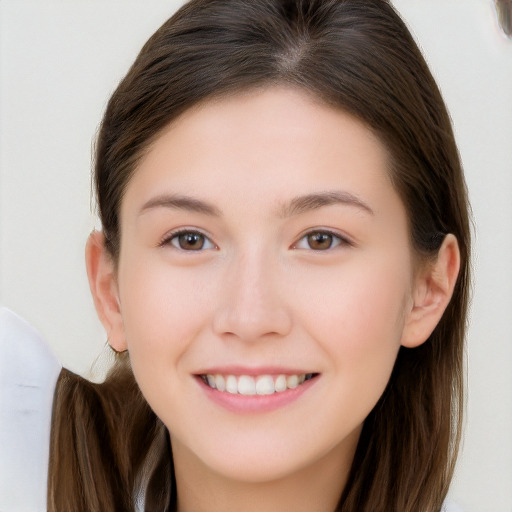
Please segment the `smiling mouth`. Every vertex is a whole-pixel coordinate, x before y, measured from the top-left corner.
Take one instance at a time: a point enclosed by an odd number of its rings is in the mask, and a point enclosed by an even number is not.
[[[275,375],[262,375],[258,376],[240,375],[204,374],[199,376],[203,382],[211,388],[223,392],[248,396],[263,395],[270,395],[284,392],[291,389],[294,389],[319,375],[314,373],[285,375],[283,374]]]

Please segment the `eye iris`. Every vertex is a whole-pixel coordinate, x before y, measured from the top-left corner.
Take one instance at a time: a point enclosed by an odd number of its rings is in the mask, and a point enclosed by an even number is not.
[[[181,249],[190,250],[199,250],[203,248],[204,244],[204,236],[198,233],[184,233],[179,235],[178,240],[179,238],[179,245]]]
[[[313,233],[308,236],[308,244],[312,249],[321,250],[329,249],[332,245],[333,239],[332,235],[325,233]]]

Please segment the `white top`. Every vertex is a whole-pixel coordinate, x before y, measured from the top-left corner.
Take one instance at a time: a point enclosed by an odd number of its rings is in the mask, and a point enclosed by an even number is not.
[[[0,308],[0,512],[46,512],[47,472],[52,404],[55,385],[62,367],[47,344],[29,324],[8,309]]]
[[[46,512],[47,482],[47,474],[52,404],[55,386],[62,367],[52,352],[50,347],[28,323],[8,309],[0,307],[0,512]],[[463,512],[460,508],[448,501],[443,508],[443,512]],[[143,509],[143,503],[137,503],[137,509]]]

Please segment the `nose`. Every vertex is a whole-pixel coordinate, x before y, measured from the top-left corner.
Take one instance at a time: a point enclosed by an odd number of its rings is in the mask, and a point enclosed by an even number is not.
[[[213,328],[217,335],[239,338],[244,341],[257,341],[274,337],[285,336],[291,331],[292,325],[291,315],[286,303],[286,280],[283,270],[277,261],[262,252],[253,251],[252,254],[244,254],[230,262],[226,268],[226,277],[222,285],[221,299],[215,312],[213,323]]]

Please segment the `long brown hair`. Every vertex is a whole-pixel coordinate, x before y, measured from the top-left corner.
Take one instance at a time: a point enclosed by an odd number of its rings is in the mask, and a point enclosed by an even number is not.
[[[193,0],[185,5],[150,38],[108,103],[96,144],[95,187],[107,249],[115,262],[119,255],[119,211],[124,191],[141,157],[165,126],[198,102],[248,89],[282,84],[308,91],[322,101],[363,121],[385,144],[391,156],[390,177],[407,210],[413,246],[421,257],[434,259],[445,235],[452,232],[457,238],[461,256],[461,268],[451,302],[428,341],[416,349],[401,348],[387,388],[365,422],[347,483],[337,509],[344,512],[439,512],[453,473],[461,432],[463,396],[463,350],[469,282],[469,225],[466,189],[449,116],[433,77],[404,23],[387,0]],[[176,499],[171,451],[167,430],[145,402],[135,382],[127,358],[121,356],[103,384],[92,384],[64,370],[58,383],[54,405],[49,476],[48,510],[132,511],[140,494],[145,494],[145,511],[172,510]]]

